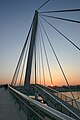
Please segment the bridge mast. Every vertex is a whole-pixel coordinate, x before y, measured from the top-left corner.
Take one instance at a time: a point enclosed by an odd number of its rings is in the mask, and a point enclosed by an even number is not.
[[[31,37],[30,45],[29,50],[27,63],[26,70],[25,78],[24,85],[25,90],[29,90],[30,83],[31,69],[32,65],[33,51],[35,44],[36,33],[37,29],[38,21],[38,13],[36,10],[35,13],[33,20],[32,32]]]

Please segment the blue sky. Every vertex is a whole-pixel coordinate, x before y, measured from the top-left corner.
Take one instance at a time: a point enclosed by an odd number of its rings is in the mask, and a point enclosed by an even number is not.
[[[35,10],[43,3],[43,0],[0,0],[0,84],[3,83],[10,83],[19,57],[23,46],[33,17],[34,15]],[[54,37],[54,47],[61,62],[65,70],[70,77],[68,77],[72,80],[73,78],[72,84],[79,84],[80,84],[80,51],[77,50],[59,35],[55,32],[53,32],[52,35],[48,35],[53,39],[53,35]],[[80,47],[80,24],[71,23],[54,20],[53,21],[50,19],[51,22],[60,30],[71,39],[74,43]],[[50,2],[46,4],[47,5],[40,9],[40,11],[53,10],[65,9],[80,8],[80,0],[66,0],[68,1],[60,0],[51,0]],[[54,16],[66,17],[67,18],[75,19],[80,21],[80,12],[76,13],[57,14],[54,14]],[[50,27],[43,22],[46,28],[48,32],[52,28],[48,29]],[[74,80],[76,80],[78,81],[75,83]],[[73,76],[72,78],[70,75],[70,74]],[[76,74],[75,75],[75,76],[72,75]]]

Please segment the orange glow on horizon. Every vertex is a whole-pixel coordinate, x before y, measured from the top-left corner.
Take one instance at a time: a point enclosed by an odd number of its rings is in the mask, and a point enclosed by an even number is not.
[[[53,77],[53,85],[51,83],[51,81],[49,76],[46,71],[45,83],[46,84],[44,84],[43,77],[41,77],[41,84],[46,86],[60,86],[66,85],[67,87],[67,85],[62,75],[61,75],[57,72],[53,74],[52,79]],[[69,76],[67,78],[70,86],[71,85],[80,85],[80,75],[75,75],[70,73],[69,72],[67,76]],[[0,84],[11,84],[12,76],[10,75],[3,75],[5,76],[0,76]],[[37,84],[40,84],[40,80],[38,77],[39,80],[37,80]],[[24,84],[24,80],[22,80],[22,84]],[[34,82],[32,79],[31,82],[32,83],[34,84]],[[19,82],[18,81],[18,83],[19,83]]]

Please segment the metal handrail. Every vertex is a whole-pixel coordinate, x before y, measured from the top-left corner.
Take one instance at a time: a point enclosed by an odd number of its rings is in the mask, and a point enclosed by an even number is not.
[[[49,87],[46,86],[45,88],[47,88],[54,92],[55,95],[65,101],[71,105],[76,108],[80,110],[80,103],[79,100],[78,102],[76,98],[76,102],[78,106],[78,108],[77,107],[75,104],[74,99],[72,99],[72,98],[67,96],[60,92],[54,89],[54,90]],[[42,87],[43,87],[43,86],[42,85]],[[69,99],[69,100],[68,101],[68,99]]]
[[[57,120],[74,120],[74,119],[56,110],[48,106],[44,105],[41,103],[28,97],[29,96],[25,95],[22,93],[16,90],[10,86],[9,87],[10,91],[14,94],[12,95],[20,101],[18,102],[23,102],[23,104],[27,107],[28,106],[28,108],[32,110],[32,113],[33,111],[35,115],[36,114],[40,119],[45,120],[46,120],[46,116],[51,118],[51,120],[55,118]],[[28,101],[30,104],[30,105],[35,107],[39,110],[43,112],[45,114],[45,118],[44,119],[41,115],[40,117],[40,114],[35,112],[35,110],[33,110],[30,106],[29,107],[26,102]]]
[[[76,116],[76,118],[80,119],[80,118],[77,114],[64,104],[56,98],[49,93],[49,92],[45,90],[41,87],[37,85],[36,85],[39,89],[43,89],[41,90],[43,91],[56,101],[59,103],[70,112],[75,116]]]
[[[75,103],[74,100],[75,99],[71,99],[73,98],[67,96],[62,93],[55,90],[53,90],[55,95],[57,96],[68,103],[74,107],[78,109],[79,108],[80,111],[80,103],[79,100],[78,102],[76,98],[76,102],[78,106],[78,108],[77,107],[74,103]],[[48,87],[48,88],[52,90],[52,89]],[[69,99],[69,100],[68,101],[68,99]]]

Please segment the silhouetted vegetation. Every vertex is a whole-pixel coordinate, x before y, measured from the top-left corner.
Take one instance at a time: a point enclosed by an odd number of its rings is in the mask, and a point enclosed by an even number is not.
[[[6,91],[8,88],[8,84],[4,84],[3,86],[1,83],[0,88],[4,88]]]
[[[62,86],[52,86],[54,87],[48,86],[58,91],[63,92],[76,91],[80,91],[80,85],[71,86],[73,85],[69,86],[64,86],[66,85]]]

